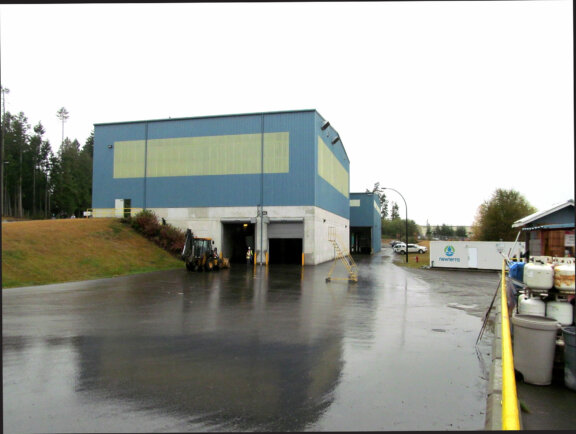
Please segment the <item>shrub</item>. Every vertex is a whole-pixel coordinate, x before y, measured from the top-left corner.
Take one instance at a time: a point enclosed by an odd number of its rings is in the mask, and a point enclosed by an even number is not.
[[[160,224],[159,220],[155,213],[149,210],[144,210],[132,217],[122,218],[121,223],[130,224],[132,228],[170,253],[176,256],[179,256],[184,246],[185,240],[185,231],[175,227],[170,224]]]
[[[135,216],[132,220],[132,227],[139,232],[143,234],[148,238],[152,238],[159,234],[160,228],[160,224],[158,218],[154,212],[147,210],[143,210]]]
[[[161,245],[164,249],[174,254],[180,254],[184,246],[185,237],[185,233],[184,231],[173,226],[168,224],[169,225],[162,226],[159,232],[159,237]]]

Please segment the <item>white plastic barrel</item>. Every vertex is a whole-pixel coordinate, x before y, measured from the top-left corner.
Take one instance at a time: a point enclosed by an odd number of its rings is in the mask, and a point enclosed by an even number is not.
[[[522,374],[526,383],[537,385],[549,385],[552,381],[557,331],[561,326],[553,319],[530,315],[513,315],[511,319],[513,327],[513,354],[514,368]]]

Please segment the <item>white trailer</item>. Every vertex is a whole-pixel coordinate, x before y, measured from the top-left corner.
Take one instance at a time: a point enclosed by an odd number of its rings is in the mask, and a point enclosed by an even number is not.
[[[524,242],[474,241],[430,241],[430,267],[437,268],[451,268],[474,269],[499,270],[502,268],[502,263],[503,257],[500,253],[499,250],[506,256],[511,258],[514,256],[519,257],[525,250]]]

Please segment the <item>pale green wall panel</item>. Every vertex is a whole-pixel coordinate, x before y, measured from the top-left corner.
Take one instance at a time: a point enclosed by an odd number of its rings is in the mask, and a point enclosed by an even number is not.
[[[349,181],[349,175],[347,171],[330,150],[323,140],[322,137],[318,136],[318,174],[331,185],[346,197],[348,197]]]
[[[289,173],[289,132],[280,132],[278,133],[264,133],[264,173]]]
[[[121,141],[115,142],[113,147],[114,151],[114,178],[135,178],[144,176],[145,148],[145,141],[141,140],[136,140],[134,141]]]
[[[224,175],[257,174],[261,172],[262,161],[261,154],[262,138],[261,134],[232,135],[154,139],[148,140],[147,145],[148,156],[146,164],[148,177]],[[114,178],[144,177],[144,155],[145,141],[137,141],[116,142],[114,148]],[[289,132],[264,133],[264,173],[289,173]]]

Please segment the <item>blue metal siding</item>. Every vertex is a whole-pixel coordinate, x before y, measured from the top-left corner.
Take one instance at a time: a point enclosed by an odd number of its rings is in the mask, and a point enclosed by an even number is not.
[[[290,131],[290,170],[288,174],[264,174],[264,206],[297,206],[314,205],[314,174],[315,162],[312,156],[314,145],[312,134],[314,123],[314,111],[308,111],[266,115],[264,121],[265,132]]]
[[[118,180],[113,178],[113,169],[114,149],[107,147],[116,141],[129,140],[145,140],[146,126],[143,122],[136,124],[130,124],[103,126],[95,125],[93,160],[93,179],[92,208],[115,208],[114,200],[121,198],[131,198],[133,207],[143,207],[144,201],[144,179],[136,179]]]
[[[372,248],[375,253],[381,251],[381,216],[379,210],[379,199],[377,195],[373,193],[350,193],[350,200],[360,200],[360,207],[350,207],[350,227],[371,227],[372,239]]]
[[[225,116],[204,118],[174,119],[113,124],[95,124],[93,196],[92,207],[97,208],[113,208],[115,198],[131,198],[133,207],[181,207],[258,206],[263,193],[263,206],[314,205],[315,161],[313,157],[315,148],[314,129],[315,110],[306,111]],[[107,147],[116,141],[187,137],[195,137],[237,134],[250,134],[289,131],[290,165],[289,173],[278,173],[264,174],[141,178],[113,179],[114,150]],[[260,188],[264,178],[264,190]]]
[[[382,223],[381,219],[381,215],[379,210],[380,208],[380,203],[378,195],[374,194],[374,200],[378,209],[374,209],[374,223],[372,232],[372,236],[373,252],[376,253],[381,251],[381,245],[382,241],[381,240],[382,236],[381,223]]]
[[[536,226],[544,224],[553,224],[570,223],[574,224],[575,220],[574,213],[574,206],[569,206],[551,214],[538,219],[531,223],[531,226]]]

